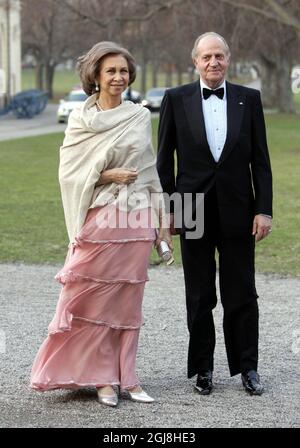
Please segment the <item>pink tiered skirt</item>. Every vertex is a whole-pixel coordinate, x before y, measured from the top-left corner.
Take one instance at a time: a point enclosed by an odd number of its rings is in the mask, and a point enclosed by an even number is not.
[[[113,205],[89,210],[85,224],[73,245],[69,249],[64,267],[55,277],[63,285],[54,317],[49,326],[48,336],[41,346],[33,363],[30,386],[34,389],[41,391],[64,388],[100,387],[106,385],[119,385],[123,390],[140,384],[135,369],[135,364],[140,328],[143,324],[142,303],[145,283],[148,279],[147,270],[152,245],[155,238],[155,231],[150,225],[150,208],[135,212],[134,227],[126,227],[125,223],[129,215],[125,212],[118,212],[118,223],[122,222],[121,226],[114,228],[107,226],[108,211],[112,217]]]

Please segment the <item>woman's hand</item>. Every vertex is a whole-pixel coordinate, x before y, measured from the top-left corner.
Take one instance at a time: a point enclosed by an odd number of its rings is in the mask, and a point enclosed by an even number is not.
[[[97,186],[106,184],[115,182],[114,183],[126,185],[135,182],[138,176],[138,172],[136,169],[114,168],[113,169],[109,169],[102,172],[99,180],[96,185]]]
[[[155,246],[157,247],[163,239],[168,245],[171,251],[173,252],[173,246],[172,237],[169,229],[167,228],[160,228],[155,241]]]

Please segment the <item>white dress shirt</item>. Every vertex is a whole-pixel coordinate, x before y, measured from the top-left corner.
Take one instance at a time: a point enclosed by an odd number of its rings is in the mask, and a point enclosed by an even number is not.
[[[211,95],[206,101],[203,97],[203,88],[211,89],[200,79],[200,85],[202,102],[202,106],[204,118],[207,139],[210,149],[215,161],[218,162],[225,144],[227,133],[227,106],[226,85],[225,80],[218,88],[224,87],[224,95],[222,100],[215,95]],[[264,214],[259,214],[261,215],[272,219],[272,216]]]
[[[215,95],[211,95],[206,101],[203,97],[203,88],[211,89],[200,79],[201,96],[202,100],[202,106],[204,118],[207,139],[210,149],[215,161],[218,162],[224,146],[227,134],[227,110],[226,87],[225,80],[218,88],[224,87],[224,96],[222,100]]]

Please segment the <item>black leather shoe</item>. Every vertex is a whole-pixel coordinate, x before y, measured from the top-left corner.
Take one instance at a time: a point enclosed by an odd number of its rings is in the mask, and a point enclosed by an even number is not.
[[[251,370],[241,375],[243,385],[246,391],[251,395],[262,395],[264,388],[260,382],[260,378],[258,374],[255,370]]]
[[[196,385],[194,386],[198,393],[202,395],[209,395],[211,392],[213,387],[212,378],[212,371],[208,370],[206,371],[201,371],[198,373]]]

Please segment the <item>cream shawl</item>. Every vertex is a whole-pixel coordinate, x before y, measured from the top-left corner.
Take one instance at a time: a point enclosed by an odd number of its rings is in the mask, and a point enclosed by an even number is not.
[[[127,207],[129,211],[135,208],[145,208],[145,203],[137,201],[137,195],[148,196],[152,193],[158,193],[160,197],[158,204],[162,204],[162,190],[155,164],[155,157],[151,141],[151,115],[149,111],[140,105],[127,101],[122,102],[120,106],[110,110],[98,112],[95,105],[97,94],[91,96],[80,106],[74,109],[70,115],[64,141],[60,149],[59,179],[65,218],[70,243],[74,242],[76,237],[83,225],[89,208],[93,208],[113,202],[118,206],[122,192],[126,189]],[[112,183],[95,187],[103,170],[117,167],[128,168],[136,168],[139,172],[137,180],[127,187],[122,186]],[[158,209],[155,210],[157,218]]]

